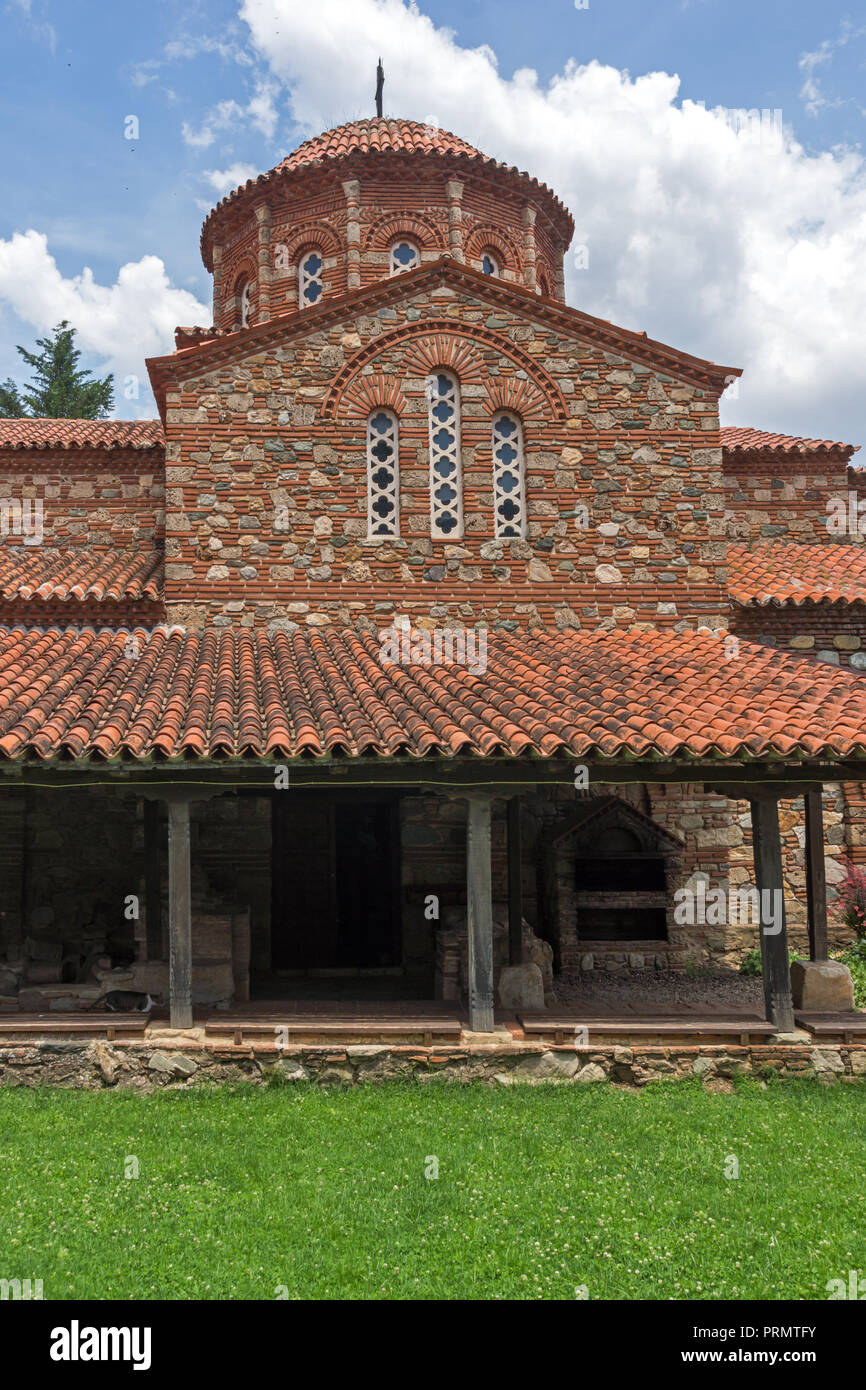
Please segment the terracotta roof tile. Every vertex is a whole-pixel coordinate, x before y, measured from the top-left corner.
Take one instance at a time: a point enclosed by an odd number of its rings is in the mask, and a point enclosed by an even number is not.
[[[782,604],[802,605],[807,602],[866,602],[866,546],[844,544],[808,545],[786,542],[772,542],[754,549],[729,545],[727,554],[729,591],[735,603],[742,605],[753,603],[761,605]]]
[[[826,440],[820,440],[774,433],[748,427],[722,427],[720,432],[723,449],[727,452],[750,452],[767,451],[785,453],[797,453],[824,454],[841,451],[855,452],[859,446]]]
[[[140,420],[136,421],[35,418],[0,419],[0,449],[62,449],[85,448],[146,450],[164,447],[164,437],[160,420]]]
[[[222,199],[207,217],[202,229],[202,248],[206,249],[214,216],[246,191],[287,173],[294,174],[320,167],[327,162],[344,160],[356,156],[383,154],[403,156],[423,155],[450,156],[461,161],[470,160],[488,170],[498,170],[517,177],[544,196],[549,209],[570,237],[574,222],[562,202],[549,187],[527,173],[485,154],[455,134],[425,123],[389,117],[372,117],[345,124],[320,134],[304,142],[272,169],[254,177]]]
[[[64,551],[23,546],[0,547],[0,598],[9,601],[84,601],[159,600],[162,596],[164,565],[163,552],[71,550]]]
[[[130,659],[127,632],[24,629],[0,630],[0,754],[6,758],[291,757],[340,753],[350,756],[480,756],[735,757],[866,755],[866,681],[852,673],[811,663],[741,640],[737,660],[723,661],[720,638],[709,635],[613,632],[523,636],[496,633],[489,638],[486,672],[474,676],[464,665],[383,664],[377,636],[336,629],[268,634],[261,630],[139,631],[137,659]]]

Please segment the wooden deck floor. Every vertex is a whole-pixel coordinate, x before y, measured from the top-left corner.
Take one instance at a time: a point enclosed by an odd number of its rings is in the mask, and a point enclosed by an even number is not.
[[[196,1007],[193,1024],[211,1044],[257,1045],[382,1043],[386,1044],[459,1045],[470,1024],[465,1006],[449,1001],[409,1000],[256,1000],[223,1009]],[[717,1006],[686,1004],[665,1010],[637,1001],[612,1006],[554,1006],[544,1011],[496,1011],[495,1022],[500,1034],[509,1033],[514,1041],[583,1046],[641,1043],[744,1044],[766,1042],[776,1030],[755,1008],[747,1005]],[[0,1013],[0,1045],[43,1038],[94,1038],[159,1042],[160,1035],[170,1028],[167,1008],[161,1006],[146,1014],[96,1012]],[[866,1013],[818,1014],[797,1012],[797,1027],[813,1037],[815,1043],[848,1042],[866,1043]]]

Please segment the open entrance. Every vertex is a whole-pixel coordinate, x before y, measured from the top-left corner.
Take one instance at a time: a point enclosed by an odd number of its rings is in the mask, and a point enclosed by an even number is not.
[[[271,969],[296,975],[341,976],[400,974],[401,958],[399,899],[399,833],[397,800],[346,796],[339,799],[310,792],[296,795],[275,793],[272,803]]]

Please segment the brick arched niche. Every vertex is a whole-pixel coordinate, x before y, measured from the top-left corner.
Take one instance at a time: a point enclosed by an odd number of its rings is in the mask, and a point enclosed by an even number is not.
[[[539,866],[544,915],[559,971],[596,969],[661,968],[676,964],[689,944],[674,922],[674,892],[681,884],[683,841],[619,796],[591,797],[553,824],[543,837]]]

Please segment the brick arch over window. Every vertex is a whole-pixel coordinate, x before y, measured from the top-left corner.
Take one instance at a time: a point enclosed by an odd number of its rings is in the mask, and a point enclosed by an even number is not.
[[[420,252],[427,250],[439,250],[444,253],[447,249],[444,231],[431,219],[425,217],[387,214],[372,224],[367,233],[364,243],[363,251],[387,252],[395,241],[402,238],[414,242]]]
[[[512,239],[498,228],[477,225],[464,239],[464,254],[468,262],[480,260],[485,250],[491,250],[497,254],[500,271],[507,270],[521,278],[523,273],[523,258],[517,246]]]
[[[336,376],[322,406],[322,419],[334,419],[341,408],[343,399],[363,368],[383,354],[402,344],[406,344],[405,365],[410,375],[425,376],[438,367],[454,372],[463,384],[488,384],[489,378],[483,352],[492,348],[527,374],[527,381],[519,384],[530,388],[531,394],[518,400],[491,397],[491,409],[513,408],[526,417],[540,413],[559,422],[569,417],[566,403],[555,381],[520,347],[494,330],[475,325],[465,327],[446,320],[429,320],[402,326],[384,333],[354,353]]]
[[[283,256],[288,266],[296,265],[304,251],[317,249],[326,257],[342,254],[343,246],[339,236],[329,224],[318,222],[311,222],[299,228],[293,228],[289,237],[285,239],[278,234],[274,236],[273,243],[275,255],[278,248],[284,247]]]
[[[543,420],[546,413],[546,397],[533,381],[517,380],[512,381],[492,380],[488,384],[487,396],[481,402],[485,409],[492,415],[502,411],[518,414],[524,421]]]
[[[392,412],[399,417],[406,412],[408,404],[406,398],[401,389],[399,380],[392,375],[380,372],[368,376],[356,377],[349,384],[341,399],[340,407],[341,413],[348,417],[365,418],[379,408]]]

